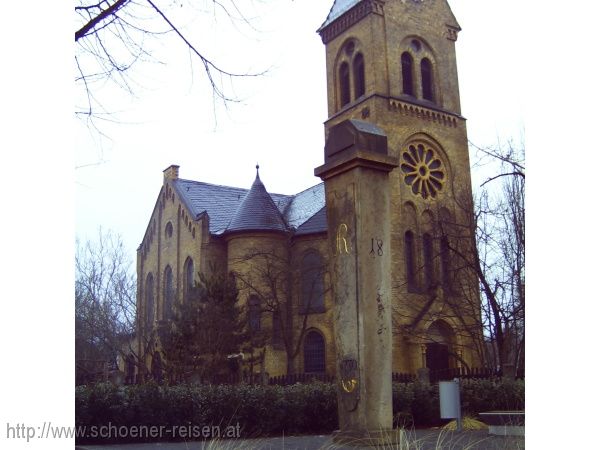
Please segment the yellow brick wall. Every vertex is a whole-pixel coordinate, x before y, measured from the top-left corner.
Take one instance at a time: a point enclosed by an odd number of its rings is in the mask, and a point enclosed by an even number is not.
[[[425,199],[412,193],[411,188],[404,181],[404,174],[400,167],[392,171],[389,178],[391,196],[392,298],[394,310],[393,371],[414,372],[423,365],[422,346],[427,328],[435,318],[442,319],[455,330],[455,342],[452,350],[462,349],[464,359],[476,365],[480,363],[470,349],[474,344],[463,334],[464,325],[457,319],[455,310],[450,310],[444,300],[436,299],[428,312],[414,328],[407,329],[431,296],[425,294],[407,292],[403,233],[410,229],[415,233],[416,267],[423,268],[422,233],[433,230],[427,223],[438,224],[441,207],[449,210],[459,224],[466,224],[470,210],[464,200],[471,197],[470,167],[465,119],[461,116],[455,48],[455,35],[458,25],[445,1],[403,2],[398,0],[385,2],[383,14],[371,13],[325,44],[326,52],[329,119],[325,123],[325,137],[329,128],[347,119],[356,119],[374,123],[384,131],[388,138],[388,152],[402,161],[402,152],[410,142],[420,138],[431,144],[443,163],[446,175],[443,188],[435,199]],[[416,100],[402,95],[401,53],[408,50],[413,37],[423,44],[420,54],[428,57],[433,64],[434,92],[435,104],[421,100],[419,59],[414,60],[414,76]],[[352,61],[346,51],[346,43],[354,41],[354,54],[361,52],[365,59],[366,94],[357,99],[342,107],[340,103],[338,71],[341,61]],[[467,275],[462,284],[466,291],[453,296],[449,301],[456,302],[467,327],[477,322],[478,306],[477,282],[473,276]],[[440,279],[439,243],[434,241],[434,251],[436,255],[435,276]],[[424,283],[423,270],[418,270],[417,277],[420,286]],[[414,216],[406,213],[407,203],[413,206]]]
[[[264,273],[265,263],[261,257],[255,256],[257,251],[273,255],[290,269],[290,295],[286,296],[282,289],[279,292],[280,301],[291,302],[293,327],[292,347],[294,350],[302,334],[304,314],[300,312],[300,261],[305,252],[310,249],[319,251],[325,262],[327,261],[326,240],[323,235],[301,237],[290,242],[287,237],[273,233],[243,233],[227,238],[228,248],[228,270],[241,273],[251,282],[252,286],[264,292],[264,279],[260,278],[260,273]],[[326,348],[326,364],[328,373],[334,373],[335,359],[332,324],[332,299],[331,292],[326,290],[324,301],[326,310],[324,313],[312,313],[307,315],[305,331],[316,329],[324,336]],[[265,361],[265,370],[271,377],[287,374],[287,352],[280,346],[275,348],[269,343],[266,348]],[[299,350],[293,361],[293,373],[303,372],[303,346],[300,344]],[[266,311],[261,318],[261,330],[266,330],[269,336],[272,336],[272,314]],[[240,291],[240,302],[247,302],[253,290],[238,280],[238,287]],[[330,283],[328,273],[324,275],[326,289]]]
[[[348,118],[363,120],[377,124],[388,136],[389,153],[401,160],[402,151],[415,139],[422,139],[433,146],[443,163],[445,171],[445,184],[436,199],[424,199],[412,193],[400,168],[393,170],[389,178],[391,204],[392,292],[394,333],[393,340],[393,371],[413,373],[423,365],[423,343],[427,328],[436,319],[442,319],[454,329],[454,349],[461,349],[465,360],[478,366],[477,356],[469,350],[471,344],[460,328],[477,322],[478,306],[462,301],[467,297],[477,298],[477,281],[472,275],[462,279],[462,292],[449,298],[462,312],[463,324],[445,302],[436,297],[428,312],[411,328],[416,316],[430,298],[429,294],[407,292],[403,234],[410,228],[415,234],[415,253],[418,267],[423,265],[421,235],[439,220],[442,208],[446,208],[459,224],[465,224],[470,211],[464,207],[464,199],[471,196],[470,164],[468,155],[466,121],[461,117],[455,47],[456,22],[445,1],[404,2],[391,0],[384,3],[384,14],[370,14],[326,44],[327,87],[329,119],[325,122],[325,136],[330,127]],[[252,272],[247,256],[255,247],[288,260],[292,269],[291,298],[295,343],[299,337],[303,315],[299,311],[300,300],[299,265],[303,254],[309,249],[317,249],[327,262],[329,253],[325,235],[297,237],[290,244],[285,236],[269,233],[247,233],[220,238],[209,235],[207,217],[195,220],[172,189],[171,182],[178,172],[170,168],[165,173],[165,180],[138,253],[138,310],[144,317],[144,283],[148,273],[154,273],[156,302],[162,312],[162,274],[167,264],[171,264],[177,285],[177,298],[180,299],[183,286],[183,265],[188,255],[194,259],[195,271],[206,271],[210,263],[215,263],[219,270]],[[400,56],[414,37],[419,38],[433,64],[435,104],[423,105],[402,96]],[[344,53],[344,45],[350,40],[355,41],[355,52],[361,52],[365,60],[366,94],[342,108],[339,103],[337,71],[340,61],[350,59]],[[333,334],[333,297],[330,290],[325,295],[326,313],[308,314],[307,329],[317,329],[325,337],[327,373],[335,374],[335,352]],[[268,345],[265,356],[265,370],[272,376],[285,374],[287,369],[286,352]],[[303,372],[303,346],[294,360],[293,372]],[[273,319],[265,313],[260,327],[270,331]],[[165,225],[170,220],[173,226],[173,238],[165,239]],[[241,285],[240,302],[246,302],[250,292]],[[435,267],[437,280],[441,277],[438,256]],[[417,273],[418,283],[424,283],[422,270]],[[414,76],[418,92],[420,76]],[[434,251],[439,254],[439,245],[436,241]],[[326,273],[325,286],[331,286]]]

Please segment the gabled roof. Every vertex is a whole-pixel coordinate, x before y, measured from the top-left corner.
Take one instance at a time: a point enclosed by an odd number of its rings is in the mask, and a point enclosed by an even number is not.
[[[298,229],[305,223],[322,209],[325,205],[325,195],[324,184],[320,183],[301,192],[291,197],[284,213],[284,217],[287,224],[292,228]],[[319,231],[326,231],[326,223],[325,227]]]
[[[325,215],[321,211],[325,205],[325,195],[323,182],[294,195],[268,193],[258,176],[250,190],[236,187],[217,185],[178,178],[172,181],[173,187],[195,220],[204,212],[209,216],[209,231],[213,234],[220,235],[227,231],[239,231],[240,226],[256,225],[267,218],[251,217],[245,220],[244,215],[254,216],[258,204],[264,205],[268,203],[264,194],[256,191],[264,189],[279,215],[279,219],[273,219],[275,211],[269,206],[269,215],[274,222],[262,229],[271,230],[281,230],[282,222],[286,229],[300,231],[301,227],[317,214]],[[326,215],[324,220],[312,220],[309,228],[303,228],[303,234],[323,232],[327,232]],[[242,204],[252,189],[256,189],[254,193],[249,199],[247,205],[242,208]],[[258,181],[262,187],[255,185]],[[247,212],[242,214],[242,209]]]
[[[322,29],[331,23],[361,1],[362,0],[335,0],[333,5],[325,21],[318,30]]]
[[[318,233],[322,232],[327,230],[327,221],[326,208],[324,205],[317,213],[312,216],[298,227],[294,235],[304,235]]]

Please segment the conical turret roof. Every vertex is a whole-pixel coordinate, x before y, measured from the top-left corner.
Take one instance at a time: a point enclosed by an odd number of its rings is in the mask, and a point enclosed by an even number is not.
[[[257,174],[251,188],[245,196],[231,220],[225,232],[256,231],[278,231],[282,232],[287,231],[287,227],[279,210],[260,179],[257,166]]]

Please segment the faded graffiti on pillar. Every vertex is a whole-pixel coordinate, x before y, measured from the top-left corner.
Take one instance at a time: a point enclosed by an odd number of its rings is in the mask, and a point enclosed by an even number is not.
[[[346,237],[348,232],[348,227],[345,223],[341,223],[337,230],[336,238],[336,242],[337,254],[341,254],[344,253],[349,254],[348,242]]]
[[[370,255],[375,256],[375,254],[378,256],[383,256],[383,240],[382,240],[378,238],[372,238],[371,241],[371,246]]]
[[[359,376],[358,363],[356,359],[347,357],[340,361],[340,384],[342,396],[342,402],[345,409],[349,412],[353,411],[357,408],[360,396],[359,383]]]

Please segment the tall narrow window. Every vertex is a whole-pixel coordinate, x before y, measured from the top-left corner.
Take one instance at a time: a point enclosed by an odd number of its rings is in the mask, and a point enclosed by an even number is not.
[[[353,64],[354,86],[354,90],[355,98],[359,98],[365,94],[365,67],[363,54],[359,53],[354,57]]]
[[[324,312],[324,287],[323,278],[324,264],[321,255],[315,251],[309,251],[303,257],[301,265],[301,273],[302,313],[309,313]]]
[[[409,230],[410,231],[406,231],[404,238],[405,254],[406,275],[407,287],[409,292],[414,292],[417,290],[416,277],[416,273],[414,253],[414,237],[413,232]]]
[[[402,81],[403,85],[403,94],[414,96],[413,79],[413,59],[409,52],[404,52],[401,56]]]
[[[133,384],[135,381],[135,359],[133,355],[129,354],[126,360],[125,367],[125,374],[126,372],[125,380],[125,384]]]
[[[173,231],[173,226],[171,222],[170,221],[166,224],[165,229],[165,238],[169,239],[170,238],[172,237]]]
[[[347,62],[341,64],[339,71],[340,95],[341,106],[347,105],[350,101],[350,75],[349,66]]]
[[[192,258],[188,257],[185,262],[184,267],[184,300],[187,300],[191,294],[192,290],[194,286],[194,264]]]
[[[424,99],[432,101],[434,100],[433,93],[433,74],[432,65],[428,58],[423,58],[421,61],[421,68],[422,90],[422,95]]]
[[[155,351],[152,358],[151,363],[151,373],[152,377],[155,382],[160,383],[162,380],[163,375],[162,371],[163,371],[162,367],[163,365],[161,356],[159,352]]]
[[[434,278],[433,249],[433,241],[431,235],[426,232],[423,236],[423,255],[424,259],[425,279],[426,287],[428,288],[433,287],[435,282]]]
[[[281,314],[280,310],[273,311],[272,320],[272,337],[273,345],[278,345],[282,344],[283,339],[282,338],[282,331]]]
[[[306,335],[304,341],[304,369],[305,373],[325,373],[325,342],[323,337],[319,332],[310,330]]]
[[[166,320],[171,319],[174,294],[173,281],[173,275],[171,267],[168,264],[164,272],[164,286],[163,299],[164,303],[163,310],[163,319]]]
[[[154,319],[154,288],[153,277],[151,273],[147,275],[146,284],[145,289],[146,287],[146,326],[151,330]]]
[[[440,244],[442,281],[445,288],[450,289],[451,287],[451,266],[450,249],[449,242],[447,236],[442,236]]]
[[[251,295],[248,301],[248,315],[249,327],[252,332],[256,332],[260,331],[261,325],[260,321],[261,317],[261,312],[260,299],[255,295]]]

